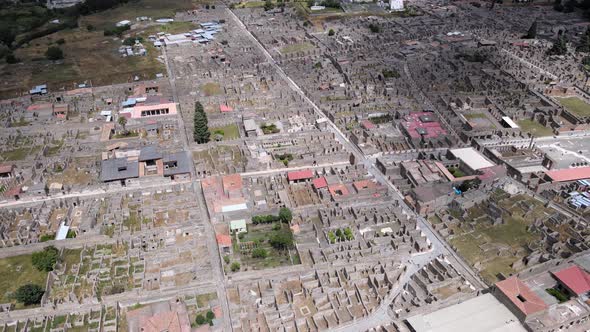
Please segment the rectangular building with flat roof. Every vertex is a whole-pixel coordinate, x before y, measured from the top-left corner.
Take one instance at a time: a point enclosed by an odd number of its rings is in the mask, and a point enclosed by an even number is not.
[[[422,314],[411,317],[407,319],[407,323],[411,331],[418,332],[457,332],[461,331],[494,332],[525,332],[526,330],[521,324],[516,316],[492,295],[488,293],[458,304],[427,314]]]

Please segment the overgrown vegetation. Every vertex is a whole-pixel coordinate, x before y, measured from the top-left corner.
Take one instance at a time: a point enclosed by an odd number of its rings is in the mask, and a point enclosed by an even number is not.
[[[23,303],[25,305],[30,305],[39,304],[42,298],[45,291],[41,286],[34,284],[27,284],[18,288],[14,294],[14,298],[19,302]]]
[[[555,288],[550,288],[546,289],[547,294],[548,293],[558,300],[561,303],[568,301],[570,298],[568,295]]]
[[[383,78],[387,79],[390,78],[398,78],[400,77],[400,73],[395,69],[386,69],[382,71],[382,74]]]
[[[351,227],[347,227],[342,230],[343,229],[336,229],[336,231],[329,231],[327,235],[330,243],[333,244],[337,242],[341,242],[350,241],[354,239],[353,231],[349,228]]]
[[[293,160],[294,158],[292,154],[288,153],[283,153],[285,154],[278,155],[276,156],[278,160],[279,160],[286,166],[288,166],[289,162]]]
[[[252,217],[252,221],[254,225],[261,224],[267,224],[277,222],[279,221],[283,223],[289,223],[292,219],[292,214],[291,210],[285,207],[284,207],[279,210],[279,214],[277,215],[262,215],[254,216]]]
[[[264,124],[260,126],[264,134],[272,134],[279,133],[280,131],[275,124]]]
[[[32,265],[40,271],[44,271],[46,272],[53,271],[54,267],[57,262],[59,257],[59,253],[58,249],[52,246],[48,246],[42,251],[33,253],[31,257]]]

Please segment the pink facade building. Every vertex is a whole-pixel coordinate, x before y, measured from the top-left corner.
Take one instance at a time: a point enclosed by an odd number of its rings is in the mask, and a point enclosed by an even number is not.
[[[137,119],[157,116],[176,115],[177,113],[177,104],[167,98],[163,98],[160,96],[147,96],[149,97],[131,98],[127,99],[123,104],[123,108],[120,112],[120,115],[130,118]]]

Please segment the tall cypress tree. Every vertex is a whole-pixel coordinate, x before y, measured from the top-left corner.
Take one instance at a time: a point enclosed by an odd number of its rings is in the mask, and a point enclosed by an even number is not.
[[[525,37],[525,38],[530,39],[535,39],[537,34],[537,21],[535,20],[532,24],[528,31],[526,36]]]
[[[197,101],[195,105],[194,120],[194,141],[200,144],[209,142],[210,138],[210,133],[208,127],[208,121],[207,116],[201,103]]]

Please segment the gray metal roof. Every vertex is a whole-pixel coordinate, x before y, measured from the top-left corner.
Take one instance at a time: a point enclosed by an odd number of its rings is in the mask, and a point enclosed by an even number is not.
[[[113,159],[103,160],[101,164],[101,181],[105,182],[128,179],[129,178],[135,178],[139,177],[139,169],[137,161],[128,161],[127,158],[117,158]]]
[[[191,173],[191,166],[190,162],[191,162],[187,156],[186,152],[178,152],[174,153],[165,154],[163,158],[164,168],[164,176],[168,176],[180,174],[184,174]],[[166,168],[165,164],[176,161],[176,167],[170,168]]]
[[[162,154],[153,146],[146,146],[148,147],[143,147],[140,152],[139,159],[139,161],[144,161],[151,160],[160,159],[162,158]]]

